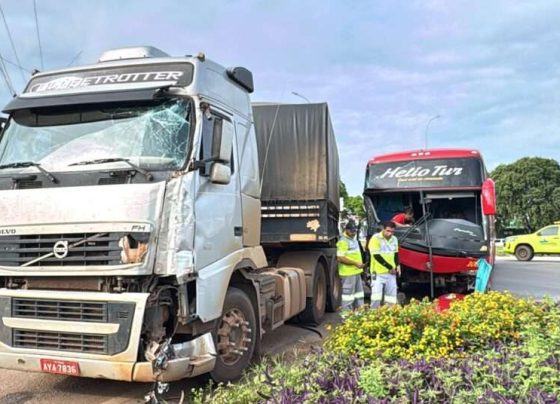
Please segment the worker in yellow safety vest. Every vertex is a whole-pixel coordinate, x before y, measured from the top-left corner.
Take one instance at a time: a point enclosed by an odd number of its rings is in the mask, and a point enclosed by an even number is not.
[[[394,234],[396,226],[394,222],[390,221],[383,224],[382,231],[372,236],[368,245],[368,250],[371,257],[371,272],[375,279],[373,283],[371,294],[371,307],[375,308],[379,307],[383,298],[385,303],[390,304],[397,304],[397,275],[400,275],[400,268],[398,254],[398,241]]]
[[[364,266],[358,240],[356,238],[358,227],[353,221],[349,221],[345,226],[343,234],[337,244],[337,250],[338,272],[341,279],[342,287],[342,300],[341,309],[353,309],[364,305],[364,291],[361,276]]]

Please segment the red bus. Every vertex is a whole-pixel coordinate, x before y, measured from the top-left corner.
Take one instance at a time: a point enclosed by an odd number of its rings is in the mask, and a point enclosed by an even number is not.
[[[464,293],[474,288],[478,259],[484,258],[493,265],[495,255],[492,241],[495,236],[494,222],[495,206],[494,183],[489,179],[480,152],[468,149],[435,149],[420,151],[410,151],[383,155],[372,158],[367,164],[364,193],[364,200],[368,222],[368,238],[381,228],[381,223],[391,220],[395,215],[411,207],[414,213],[414,222],[407,226],[397,227],[395,233],[400,242],[401,285],[430,284],[432,298],[436,287],[446,291]]]

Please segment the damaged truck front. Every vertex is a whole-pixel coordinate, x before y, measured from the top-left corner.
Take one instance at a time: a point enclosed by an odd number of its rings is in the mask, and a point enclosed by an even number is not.
[[[203,56],[174,58],[152,47],[142,47],[107,51],[95,65],[34,74],[23,93],[4,107],[9,116],[0,141],[0,206],[4,214],[0,224],[0,364],[3,368],[132,381],[171,381],[208,372],[218,381],[237,379],[258,349],[261,336],[297,314],[311,321],[321,321],[325,294],[335,306],[338,292],[331,250],[337,232],[332,232],[319,242],[305,244],[300,266],[288,259],[293,250],[283,256],[281,242],[268,251],[261,244],[261,216],[259,155],[248,94],[254,90],[251,72],[240,67],[226,69]],[[323,289],[314,292],[319,262],[327,280]],[[278,265],[289,261],[290,267]]]

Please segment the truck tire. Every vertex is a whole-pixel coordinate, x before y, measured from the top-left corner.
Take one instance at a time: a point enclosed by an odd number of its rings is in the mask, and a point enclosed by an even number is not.
[[[244,370],[250,362],[255,351],[256,341],[258,337],[255,310],[249,297],[243,290],[233,287],[229,287],[225,298],[222,317],[218,322],[213,332],[214,341],[217,353],[215,366],[211,373],[211,377],[217,382],[225,382],[238,380],[242,375]]]
[[[530,246],[526,245],[521,245],[516,247],[515,252],[515,257],[520,261],[529,261],[533,258],[534,254],[533,250]]]
[[[313,280],[313,296],[307,298],[305,310],[299,315],[298,320],[301,322],[316,325],[320,324],[324,317],[326,309],[327,291],[326,272],[324,266],[321,262],[317,262],[317,263]]]
[[[331,284],[328,289],[327,304],[327,312],[336,312],[338,308],[339,308],[341,304],[342,292],[342,286],[341,279],[338,273],[337,265],[334,270],[333,278]]]

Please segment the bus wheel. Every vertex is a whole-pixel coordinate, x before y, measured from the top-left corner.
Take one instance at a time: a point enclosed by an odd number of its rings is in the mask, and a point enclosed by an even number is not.
[[[533,250],[530,246],[524,245],[519,245],[515,250],[515,255],[518,261],[529,261],[533,258],[534,254]]]
[[[211,373],[211,377],[217,382],[225,382],[237,380],[242,376],[243,371],[249,363],[255,350],[257,335],[257,327],[255,311],[251,301],[245,292],[240,289],[234,287],[230,287],[227,292],[224,304],[222,318],[219,320],[213,333],[217,351],[216,361],[215,366]]]
[[[313,297],[308,297],[305,310],[301,314],[299,317],[299,321],[316,325],[321,323],[325,314],[327,297],[327,291],[326,272],[324,266],[321,262],[318,262],[316,266],[313,282]]]

